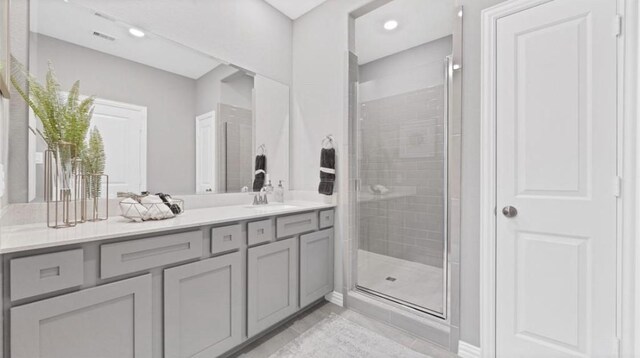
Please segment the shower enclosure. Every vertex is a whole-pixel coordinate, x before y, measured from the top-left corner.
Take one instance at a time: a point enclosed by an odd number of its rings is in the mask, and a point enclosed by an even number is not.
[[[350,174],[355,184],[351,193],[353,249],[352,260],[353,289],[370,296],[446,320],[450,311],[451,265],[456,264],[457,254],[452,263],[451,229],[457,237],[459,231],[452,223],[452,217],[459,218],[459,155],[460,135],[459,112],[454,108],[459,101],[459,35],[462,12],[456,8],[454,0],[393,0],[375,9],[359,15],[354,19],[350,60],[350,129],[352,144]]]

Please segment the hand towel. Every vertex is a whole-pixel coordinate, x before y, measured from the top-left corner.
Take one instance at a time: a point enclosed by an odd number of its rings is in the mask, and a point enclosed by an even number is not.
[[[265,183],[266,171],[267,159],[265,155],[257,155],[255,161],[255,179],[253,183],[253,192],[259,192],[263,188]]]
[[[330,148],[328,149],[324,148],[321,150],[320,169],[320,181],[318,191],[320,194],[329,195],[333,194],[335,178],[336,177],[335,162],[335,148]]]

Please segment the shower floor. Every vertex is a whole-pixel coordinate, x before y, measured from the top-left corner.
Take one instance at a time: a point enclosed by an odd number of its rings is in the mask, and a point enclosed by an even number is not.
[[[357,282],[360,287],[366,288],[436,312],[443,312],[443,269],[436,267],[414,262],[361,250],[358,250],[357,264],[358,263]]]

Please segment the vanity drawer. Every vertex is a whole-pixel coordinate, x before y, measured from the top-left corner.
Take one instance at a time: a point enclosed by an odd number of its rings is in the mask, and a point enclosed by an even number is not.
[[[312,213],[307,213],[277,218],[277,237],[282,238],[298,234],[318,230],[318,216],[316,212],[310,212]]]
[[[202,246],[203,236],[200,230],[188,232],[179,233],[102,245],[100,249],[101,257],[101,272],[100,277],[103,279],[144,270],[164,265],[202,257]]]
[[[329,210],[320,211],[320,216],[319,223],[320,229],[328,228],[334,226],[334,210],[333,209]]]
[[[241,225],[239,224],[213,228],[211,231],[211,253],[219,253],[239,249],[243,238]]]
[[[271,241],[274,239],[273,220],[271,219],[264,220],[255,222],[250,222],[248,225],[248,245],[250,246],[262,243]]]
[[[34,256],[12,259],[10,262],[10,297],[12,301],[82,285],[84,281],[83,262],[83,249],[72,250]]]

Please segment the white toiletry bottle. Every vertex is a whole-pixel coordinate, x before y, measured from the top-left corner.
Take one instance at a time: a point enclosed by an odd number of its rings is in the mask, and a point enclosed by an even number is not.
[[[278,185],[275,189],[274,194],[274,201],[283,203],[284,201],[284,188],[282,182],[282,180],[280,180]]]

